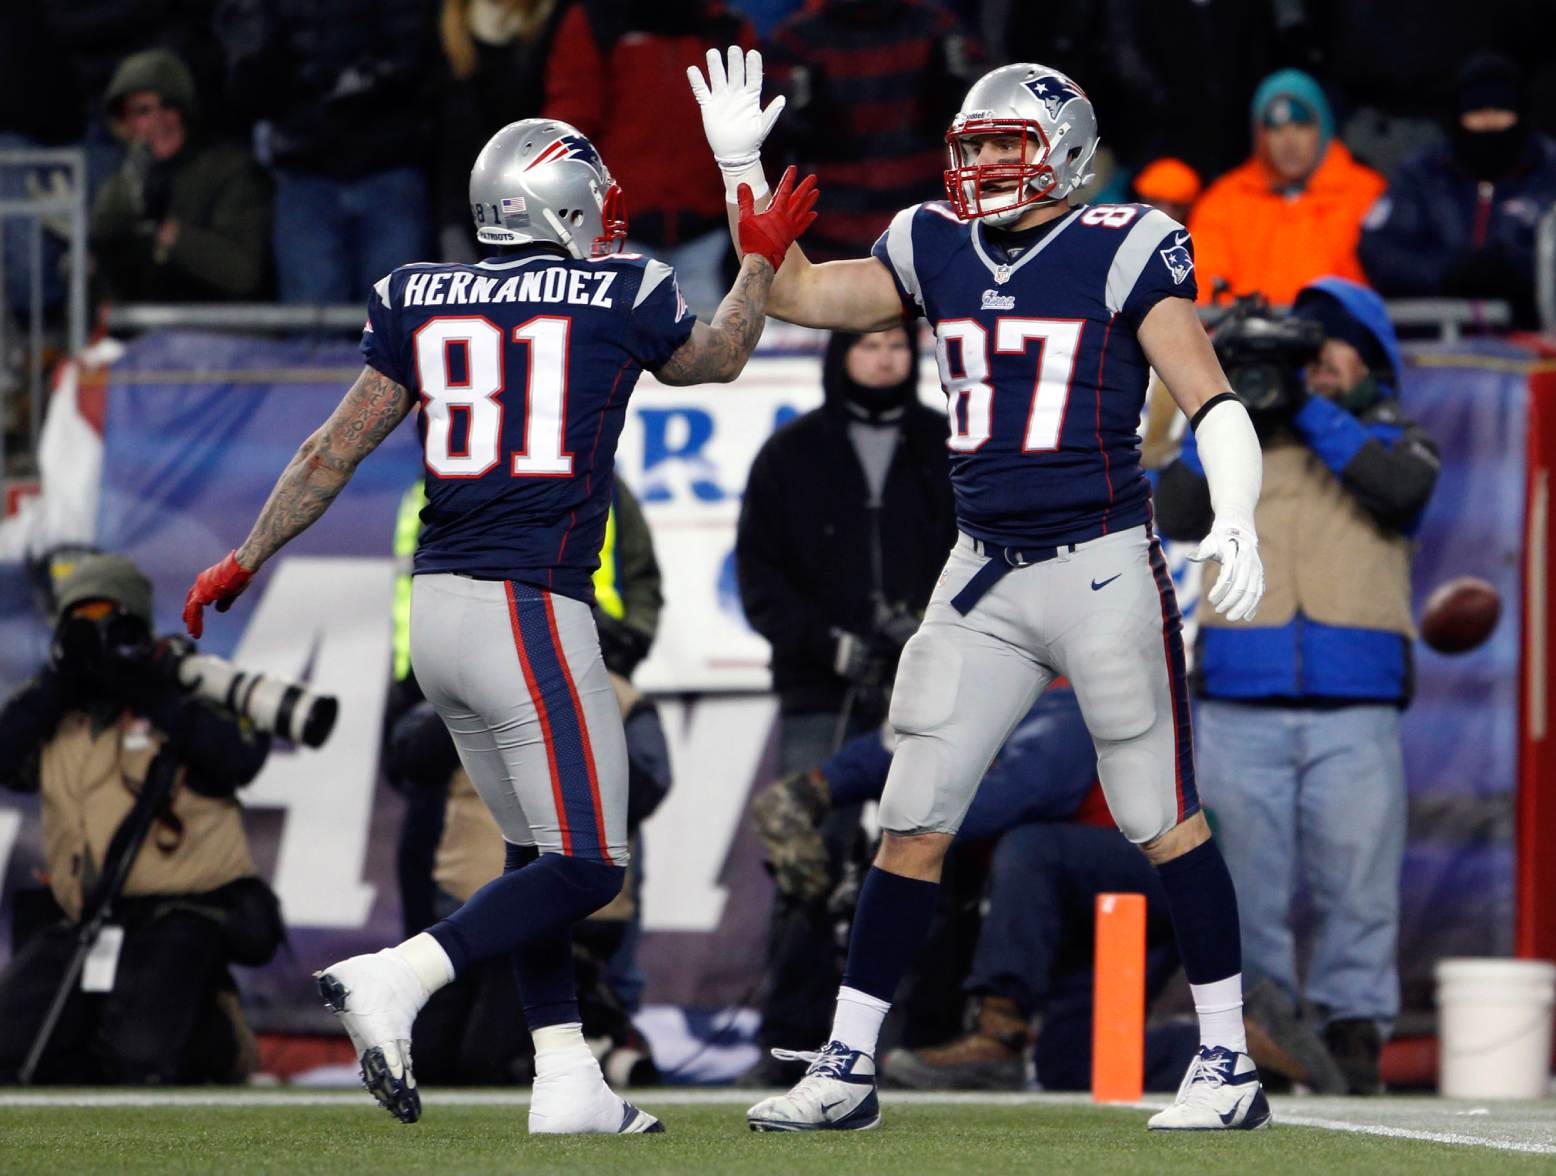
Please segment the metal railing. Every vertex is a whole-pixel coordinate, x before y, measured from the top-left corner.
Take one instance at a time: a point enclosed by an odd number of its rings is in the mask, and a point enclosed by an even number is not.
[[[159,329],[200,329],[258,333],[280,332],[361,331],[365,318],[365,305],[303,305],[258,303],[180,304],[139,303],[109,306],[105,324],[112,334],[130,334]],[[1467,331],[1506,330],[1511,322],[1511,309],[1506,302],[1439,298],[1389,300],[1385,306],[1396,328],[1435,328],[1441,338],[1454,343]],[[1217,317],[1222,308],[1208,308],[1201,313]]]
[[[66,239],[67,285],[66,345],[70,354],[79,354],[87,341],[87,179],[85,154],[81,149],[0,148],[0,173],[18,180],[0,187],[0,192],[19,190],[25,195],[0,197],[0,227],[18,219],[26,224],[27,292],[25,313],[18,316],[9,304],[6,275],[11,261],[6,252],[6,233],[0,231],[0,379],[27,390],[29,397],[29,449],[35,447],[40,432],[46,397],[44,357],[46,305],[45,233],[62,233]],[[27,341],[24,371],[13,371],[13,330],[24,327]]]
[[[105,324],[111,334],[131,334],[162,329],[196,329],[254,333],[338,331],[360,333],[366,320],[366,300],[361,304],[315,305],[263,303],[208,303],[204,304],[138,303],[113,304],[106,307]]]

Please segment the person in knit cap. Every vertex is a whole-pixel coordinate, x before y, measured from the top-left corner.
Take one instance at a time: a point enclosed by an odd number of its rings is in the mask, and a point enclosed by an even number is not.
[[[123,165],[98,194],[91,213],[90,242],[102,295],[113,300],[172,302],[257,299],[265,292],[269,271],[270,191],[261,172],[241,146],[209,139],[202,131],[193,79],[185,64],[168,49],[152,49],[127,57],[117,69],[103,98],[112,127],[127,146]]]
[[[1441,465],[1436,443],[1399,402],[1404,363],[1382,300],[1373,290],[1343,279],[1325,276],[1299,290],[1290,314],[1317,325],[1323,342],[1304,370],[1299,393],[1255,414],[1263,456],[1263,483],[1255,515],[1267,588],[1256,623],[1234,627],[1201,607],[1195,661],[1196,772],[1238,894],[1245,975],[1276,1026],[1299,1027],[1306,1008],[1349,1094],[1380,1092],[1379,1057],[1400,1010],[1397,942],[1408,801],[1399,722],[1413,692],[1412,553]],[[1210,491],[1193,431],[1188,432],[1177,460],[1163,470],[1154,499],[1161,533],[1177,540],[1198,539],[1211,525]],[[1297,889],[1306,889],[1316,930],[1311,949],[1299,970],[1292,912]]]
[[[796,785],[773,794],[772,802],[797,811],[810,806],[801,774],[826,758],[845,738],[877,727],[886,719],[889,690],[902,646],[915,631],[956,532],[944,413],[920,404],[918,341],[908,329],[895,327],[875,333],[832,332],[822,365],[823,405],[784,424],[764,443],[753,461],[740,512],[734,557],[741,600],[748,622],[770,643],[773,689],[780,700],[776,772]],[[824,1035],[839,976],[815,961],[832,958],[832,925],[825,893],[804,900],[779,892],[772,914],[766,971],[773,979],[761,998],[763,1056],[746,1081],[771,1086],[796,1079],[804,1067],[770,1060],[766,1047]],[[833,811],[823,832],[831,855],[831,875],[815,888],[827,892],[837,880],[860,815],[857,804]]]
[[[1410,297],[1443,295],[1506,300],[1512,306],[1515,325],[1535,326],[1535,237],[1540,216],[1556,202],[1556,142],[1531,126],[1524,78],[1513,61],[1492,52],[1471,57],[1460,72],[1447,116],[1447,139],[1406,160],[1365,220],[1359,254],[1368,278],[1384,295]]]
[[[1286,69],[1267,77],[1256,91],[1250,109],[1256,147],[1250,159],[1209,186],[1188,223],[1196,248],[1199,301],[1206,304],[1259,291],[1275,304],[1289,304],[1304,285],[1325,274],[1362,282],[1363,274],[1355,252],[1363,218],[1385,188],[1384,178],[1356,161],[1334,134],[1333,114],[1317,81],[1299,70]]]
[[[257,1065],[257,1047],[239,1008],[229,964],[259,965],[270,959],[283,937],[278,902],[255,871],[235,791],[259,774],[271,742],[244,720],[180,688],[158,655],[150,581],[128,558],[90,553],[72,561],[51,584],[56,623],[49,660],[34,677],[0,706],[0,788],[39,794],[42,844],[55,917],[22,942],[0,978],[0,1086],[15,1082],[79,943],[80,927],[107,904],[112,924],[93,951],[107,965],[75,984],[33,1075],[41,1083],[186,1084],[243,1080]],[[164,755],[173,759],[171,789],[149,815],[151,824],[117,893],[110,882],[130,843],[119,831],[133,826],[152,767]]]
[[[1186,224],[1202,191],[1202,182],[1198,173],[1184,161],[1169,156],[1152,160],[1136,174],[1132,183],[1135,199],[1158,209],[1180,223]]]

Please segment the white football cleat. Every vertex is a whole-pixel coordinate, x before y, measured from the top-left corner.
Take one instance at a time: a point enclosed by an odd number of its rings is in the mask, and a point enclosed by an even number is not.
[[[1271,1121],[1270,1106],[1260,1083],[1256,1067],[1250,1056],[1220,1047],[1203,1046],[1190,1065],[1173,1104],[1150,1118],[1147,1126],[1153,1130],[1247,1130],[1263,1127]]]
[[[780,1061],[804,1061],[810,1064],[804,1077],[786,1094],[770,1097],[751,1107],[746,1116],[752,1131],[866,1130],[878,1126],[880,1119],[874,1058],[834,1040],[817,1052],[774,1049],[771,1054]]]
[[[609,1088],[592,1053],[582,1047],[577,1058],[551,1063],[535,1078],[529,1114],[530,1134],[611,1134],[662,1133],[666,1129],[657,1118],[628,1103]]]
[[[326,1004],[346,1029],[359,1058],[363,1085],[401,1122],[413,1123],[420,1117],[421,1107],[412,1069],[411,1052],[411,1026],[428,997],[411,965],[390,949],[352,957],[314,974],[318,989]]]

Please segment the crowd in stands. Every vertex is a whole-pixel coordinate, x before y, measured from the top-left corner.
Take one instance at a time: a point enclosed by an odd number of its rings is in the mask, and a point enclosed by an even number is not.
[[[1520,325],[1534,324],[1533,240],[1538,218],[1556,196],[1556,67],[1538,54],[1540,3],[1500,0],[1481,6],[1469,27],[1447,3],[1394,0],[1364,6],[1231,0],[1092,0],[1055,10],[997,0],[343,0],[327,5],[291,0],[99,0],[66,6],[19,0],[0,19],[0,148],[82,144],[90,162],[95,296],[120,301],[278,300],[301,303],[356,303],[382,274],[406,260],[474,258],[465,189],[470,160],[491,132],[515,119],[547,114],[573,123],[598,144],[627,195],[633,245],[675,264],[692,307],[710,314],[730,261],[718,175],[704,148],[684,72],[710,48],[735,43],[765,50],[768,91],[788,98],[769,153],[819,174],[822,216],[806,247],[818,258],[862,255],[901,206],[941,195],[942,131],[971,81],[993,64],[1036,59],[1078,78],[1098,107],[1105,149],[1093,200],[1150,199],[1184,218],[1194,232],[1204,300],[1260,291],[1279,304],[1323,273],[1364,281],[1387,295],[1505,298]],[[7,243],[9,303],[25,301],[19,236]],[[0,181],[33,192],[49,177],[7,174]]]

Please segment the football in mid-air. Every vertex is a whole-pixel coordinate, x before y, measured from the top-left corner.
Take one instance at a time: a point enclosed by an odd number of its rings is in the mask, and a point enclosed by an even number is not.
[[[1443,653],[1459,653],[1471,650],[1481,645],[1495,628],[1501,613],[1501,599],[1494,586],[1482,578],[1463,575],[1439,585],[1428,597],[1420,617],[1421,637],[1430,648]]]

